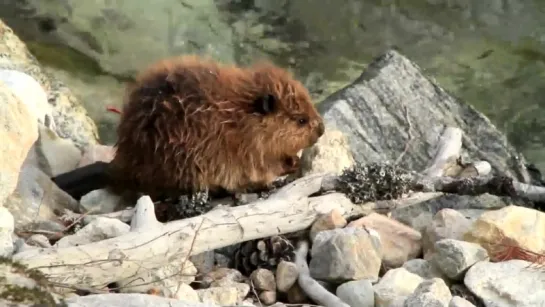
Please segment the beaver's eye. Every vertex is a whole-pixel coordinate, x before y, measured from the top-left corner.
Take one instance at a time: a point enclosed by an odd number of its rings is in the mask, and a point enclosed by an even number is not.
[[[308,119],[303,117],[299,117],[297,121],[300,126],[303,126],[307,124],[308,123]]]

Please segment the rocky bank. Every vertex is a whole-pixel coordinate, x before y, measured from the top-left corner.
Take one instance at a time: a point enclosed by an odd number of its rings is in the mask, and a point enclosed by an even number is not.
[[[317,144],[303,153],[300,176],[263,199],[250,195],[246,206],[221,206],[199,217],[165,223],[157,222],[150,197],[141,197],[136,204],[120,204],[120,199],[99,189],[76,201],[55,186],[50,177],[96,161],[110,161],[115,151],[99,142],[94,123],[66,86],[45,72],[12,30],[0,21],[0,133],[2,137],[0,177],[0,302],[17,306],[212,306],[283,306],[287,304],[360,307],[385,306],[545,306],[545,272],[540,265],[545,253],[545,213],[537,209],[545,199],[544,187],[535,186],[522,157],[484,115],[451,96],[409,59],[392,49],[377,57],[355,81],[325,99],[319,107],[329,128]]]

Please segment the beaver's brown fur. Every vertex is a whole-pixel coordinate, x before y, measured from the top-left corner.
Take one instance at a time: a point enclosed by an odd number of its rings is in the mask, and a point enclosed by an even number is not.
[[[128,89],[117,132],[116,154],[110,165],[114,179],[114,187],[139,191],[148,195],[189,193],[206,190],[224,190],[235,192],[267,186],[280,176],[294,172],[298,165],[297,152],[314,144],[324,131],[323,121],[312,103],[307,89],[287,71],[267,62],[261,62],[245,68],[217,63],[211,60],[192,56],[183,56],[163,60],[154,64],[140,74]]]

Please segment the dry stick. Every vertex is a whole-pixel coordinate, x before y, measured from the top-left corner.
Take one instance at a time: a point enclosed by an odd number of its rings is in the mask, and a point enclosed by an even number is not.
[[[345,303],[339,298],[324,288],[314,279],[310,276],[310,272],[306,260],[308,252],[309,246],[308,242],[304,240],[298,242],[296,251],[295,252],[295,262],[299,272],[298,281],[300,287],[313,301],[325,307],[351,307]]]

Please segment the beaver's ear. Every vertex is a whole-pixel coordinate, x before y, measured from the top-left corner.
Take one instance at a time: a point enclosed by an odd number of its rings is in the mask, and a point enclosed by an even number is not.
[[[261,96],[260,96],[254,100],[253,105],[254,112],[256,112],[260,114],[265,115],[272,113],[276,110],[277,104],[277,98],[270,94],[266,94]]]

